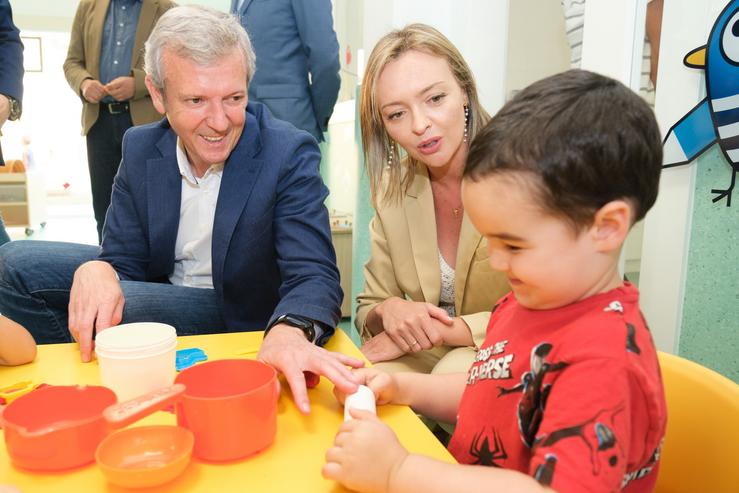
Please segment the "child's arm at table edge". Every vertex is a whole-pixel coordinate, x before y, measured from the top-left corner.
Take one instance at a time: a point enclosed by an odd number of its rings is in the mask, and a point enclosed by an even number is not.
[[[36,345],[34,340],[30,333],[21,325],[4,316],[0,315],[0,365],[14,366],[32,362],[36,356]]]
[[[465,387],[467,378],[466,373],[439,374],[423,374],[422,373],[398,373],[393,375],[398,387],[398,395],[393,399],[393,403],[407,405],[411,407],[417,412],[435,420],[450,423],[455,423],[461,397]]]

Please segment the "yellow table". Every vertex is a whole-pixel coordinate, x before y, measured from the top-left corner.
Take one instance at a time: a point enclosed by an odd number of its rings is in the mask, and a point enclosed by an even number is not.
[[[312,409],[310,416],[302,416],[295,406],[285,383],[279,402],[276,440],[270,448],[251,458],[227,464],[206,463],[193,459],[183,475],[163,487],[144,490],[148,492],[283,492],[340,492],[346,490],[332,481],[325,480],[320,473],[326,451],[331,445],[336,432],[343,419],[343,410],[333,396],[331,383],[322,377],[320,385],[309,391]],[[60,384],[100,384],[97,363],[81,364],[76,344],[40,345],[37,360],[32,364],[11,368],[0,367],[0,388],[26,379],[37,383]],[[0,485],[10,484],[25,492],[117,492],[132,491],[109,484],[95,464],[62,473],[42,473],[23,471],[11,465],[4,443],[0,447]],[[453,462],[453,458],[408,407],[383,406],[377,409],[379,417],[396,431],[400,440],[410,451]],[[178,349],[199,347],[205,350],[210,360],[241,357],[254,359],[263,333],[258,332],[179,337]],[[327,344],[327,349],[361,357],[361,353],[341,330]],[[133,425],[176,423],[174,414],[158,412]]]

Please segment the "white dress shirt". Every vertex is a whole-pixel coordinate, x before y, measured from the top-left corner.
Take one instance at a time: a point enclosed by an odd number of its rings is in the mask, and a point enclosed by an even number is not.
[[[213,164],[200,179],[194,176],[190,163],[178,137],[176,152],[177,162],[182,178],[180,218],[175,247],[175,259],[174,270],[169,279],[172,284],[200,288],[213,288],[212,273],[212,233],[217,202],[224,164]]]

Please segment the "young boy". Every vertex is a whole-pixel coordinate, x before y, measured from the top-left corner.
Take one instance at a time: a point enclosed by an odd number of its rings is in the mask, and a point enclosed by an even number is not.
[[[451,465],[405,451],[390,429],[369,413],[353,411],[355,419],[343,424],[326,458],[323,474],[359,491],[386,492],[546,491],[571,492],[649,492],[655,485],[667,414],[655,347],[639,307],[637,289],[619,276],[617,259],[630,227],[644,216],[656,199],[662,157],[660,133],[651,110],[639,97],[617,81],[589,72],[574,70],[536,82],[507,103],[471,143],[463,186],[463,203],[472,222],[487,240],[491,267],[507,274],[513,291],[497,303],[487,328],[487,337],[467,375],[384,374],[372,369],[356,371],[375,393],[379,404],[405,404],[435,419],[458,423],[448,449],[462,465]]]

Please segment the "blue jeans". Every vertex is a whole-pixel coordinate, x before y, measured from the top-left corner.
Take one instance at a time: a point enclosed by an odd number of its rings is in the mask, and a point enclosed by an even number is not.
[[[99,252],[99,247],[79,244],[41,241],[19,241],[0,246],[0,313],[25,326],[33,336],[37,343],[60,343],[73,341],[68,329],[68,307],[70,290],[75,270],[84,262],[95,259]],[[149,321],[167,323],[175,327],[179,335],[185,335],[226,332],[225,325],[214,290],[177,286],[171,284],[133,281],[120,281],[125,301],[122,323]]]
[[[2,214],[0,214],[0,245],[2,245],[10,241],[10,239],[5,228],[5,225],[2,216]]]

